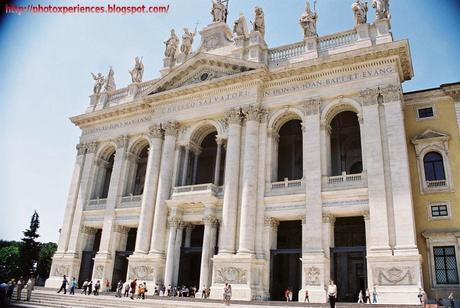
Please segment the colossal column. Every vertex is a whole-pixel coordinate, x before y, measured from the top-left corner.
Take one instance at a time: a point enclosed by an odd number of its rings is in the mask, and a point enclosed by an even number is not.
[[[175,249],[177,230],[179,226],[182,222],[181,218],[177,216],[172,216],[168,218],[169,230],[169,235],[167,251],[166,260],[164,286],[172,285],[172,281],[174,276],[174,261]]]
[[[210,275],[211,273],[211,259],[214,253],[215,242],[214,241],[214,235],[218,221],[216,217],[212,215],[208,215],[203,218],[203,220],[205,227],[204,229],[203,244],[201,261],[200,274],[200,282],[198,287],[201,289],[203,286],[210,287],[211,283]]]
[[[223,141],[221,138],[216,137],[217,149],[215,164],[214,177],[214,185],[219,186],[220,176],[220,171],[221,157],[221,153]]]
[[[244,111],[244,113],[246,120],[246,127],[245,142],[243,164],[243,180],[242,191],[240,231],[238,254],[254,254],[255,237],[256,227],[255,229],[256,219],[257,190],[258,149],[258,137],[261,112],[258,107],[250,106]]]
[[[160,171],[157,194],[155,206],[154,222],[152,232],[152,237],[150,250],[149,254],[161,258],[165,257],[164,256],[165,235],[167,218],[167,209],[165,201],[169,197],[172,181],[172,176],[174,160],[173,160],[178,126],[177,122],[169,122],[163,126],[165,133],[165,138],[162,151]]]
[[[226,116],[228,124],[228,135],[226,161],[225,170],[224,193],[221,234],[221,238],[219,250],[219,254],[231,254],[235,253],[235,244],[237,217],[238,189],[239,173],[240,142],[241,134],[241,114],[239,109],[234,109],[226,113]]]
[[[150,145],[148,155],[148,159],[144,189],[142,197],[141,210],[134,254],[147,254],[149,251],[152,232],[153,214],[154,214],[155,202],[157,191],[159,171],[160,169],[161,154],[162,138],[162,132],[159,125],[155,125],[149,129]]]

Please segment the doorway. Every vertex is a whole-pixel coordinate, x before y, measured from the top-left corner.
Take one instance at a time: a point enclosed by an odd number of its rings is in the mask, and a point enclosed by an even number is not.
[[[92,247],[88,250],[82,252],[80,268],[78,279],[78,285],[82,285],[84,281],[92,279],[92,275],[94,263],[94,258],[96,254],[99,249],[102,232],[102,229],[98,229],[95,235],[93,240]]]
[[[190,246],[188,247],[181,246],[179,267],[178,286],[184,285],[188,287],[195,287],[199,288],[200,276],[201,261],[202,251],[202,247],[204,232],[204,225],[196,225],[191,233]]]
[[[133,252],[135,247],[135,243],[137,234],[137,228],[130,228],[127,237],[126,247],[124,251],[116,251],[115,254],[114,265],[112,277],[111,287],[112,291],[116,291],[118,281],[126,282],[127,278],[128,262],[128,258]]]

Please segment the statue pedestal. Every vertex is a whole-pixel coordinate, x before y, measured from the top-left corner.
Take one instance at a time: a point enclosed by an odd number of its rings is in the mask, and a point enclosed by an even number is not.
[[[305,52],[303,56],[302,55],[302,60],[307,60],[311,59],[318,58],[318,39],[315,35],[314,37],[309,37],[304,39],[305,45]]]
[[[258,31],[252,31],[250,34],[248,60],[258,62],[264,63],[267,61],[268,53],[268,48],[266,43],[264,39]]]
[[[374,22],[374,23],[376,30],[376,44],[381,44],[386,43],[393,42],[393,39],[392,34],[390,30],[391,28],[390,21],[387,19],[379,19]]]
[[[138,254],[134,253],[134,254],[128,257],[128,264],[127,279],[130,281],[134,279],[137,279],[143,282],[146,282],[149,287],[153,290],[155,284],[162,285],[164,281],[165,258],[156,258],[146,254]]]
[[[90,104],[86,111],[87,112],[91,112],[95,110],[97,103],[98,105],[99,97],[101,95],[97,94],[94,94],[90,95]]]
[[[129,85],[128,86],[128,96],[133,99],[136,97],[138,91],[139,85],[139,83],[133,83]]]
[[[169,73],[174,66],[176,62],[176,59],[167,57],[169,58],[163,58],[163,66],[164,68],[160,70],[161,75],[162,77]]]
[[[329,259],[324,256],[324,253],[319,253],[314,252],[310,253],[303,253],[301,258],[302,266],[302,287],[298,295],[299,301],[304,301],[306,290],[309,294],[310,303],[326,303],[327,301],[326,289],[329,281],[330,273]]]
[[[355,28],[357,32],[357,42],[354,44],[360,47],[359,48],[369,47],[373,45],[372,44],[369,32],[369,24],[365,24],[356,25],[356,27]]]
[[[248,38],[247,38],[243,36],[238,36],[234,38],[234,43],[235,47],[232,51],[232,55],[234,58],[241,59],[245,59],[247,56],[247,49],[246,51],[248,44]]]
[[[81,263],[81,259],[75,254],[66,254],[68,253],[58,254],[56,253],[53,257],[52,265],[50,270],[50,274],[49,278],[45,282],[45,287],[57,289],[62,285],[63,275],[66,275],[69,280],[72,277],[77,277],[78,279]]]
[[[232,38],[232,32],[225,22],[217,22],[209,25],[199,32],[201,36],[201,42],[200,49],[207,51],[220,48],[225,47],[233,43]]]
[[[108,100],[108,96],[107,92],[105,92],[92,96],[97,96],[98,100],[98,101],[94,107],[93,111],[94,110],[95,111],[103,109],[106,105]]]

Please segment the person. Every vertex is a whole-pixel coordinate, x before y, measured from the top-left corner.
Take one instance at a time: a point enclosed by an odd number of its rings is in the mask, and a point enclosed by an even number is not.
[[[35,280],[34,276],[31,276],[27,282],[26,287],[27,292],[26,301],[30,301],[31,296],[32,292],[34,289],[35,284]]]
[[[289,288],[286,288],[285,293],[284,291],[284,295],[286,302],[289,302]]]
[[[443,299],[442,298],[438,298],[437,302],[436,303],[438,307],[444,307]]]
[[[376,290],[376,286],[374,286],[372,294],[372,303],[375,304],[377,303],[377,297],[378,295]]]
[[[227,297],[228,287],[228,283],[225,283],[223,291],[223,303],[226,304],[227,304]]]
[[[455,308],[455,302],[453,292],[451,292],[448,297],[449,303],[449,307],[451,308]]]
[[[108,279],[106,279],[105,284],[105,292],[110,292],[111,290],[110,283]]]
[[[152,295],[159,295],[159,285],[157,284],[155,284],[154,290],[154,294]]]
[[[75,290],[77,287],[77,283],[75,277],[73,277],[72,280],[69,285],[70,289],[69,292],[70,290],[69,294],[71,295],[74,295],[75,294]]]
[[[99,291],[101,287],[100,279],[99,281],[98,279],[94,287],[94,295],[97,296],[99,295]]]
[[[358,302],[356,303],[364,303],[362,290],[359,290],[358,298]]]
[[[56,292],[59,293],[63,290],[65,295],[66,293],[66,289],[68,282],[67,277],[66,279],[66,275],[63,275],[63,278],[62,283],[60,289]]]
[[[144,284],[140,283],[142,284],[139,284],[138,293],[138,298],[146,299],[145,298],[145,289]]]
[[[87,295],[88,282],[89,281],[85,280],[82,285],[82,290],[81,294],[83,294]]]
[[[87,285],[88,291],[87,295],[91,295],[92,294],[92,290],[93,286],[92,280],[90,280]]]
[[[128,281],[127,280],[124,284],[123,288],[124,290],[124,297],[128,297],[129,295],[130,286],[130,282]]]
[[[371,302],[370,296],[370,292],[368,288],[366,288],[365,299],[365,303],[370,304]]]
[[[137,279],[135,279],[131,282],[130,286],[131,290],[131,297],[129,297],[133,300],[134,300],[134,296],[136,291],[137,283]]]
[[[117,282],[117,286],[116,295],[115,296],[120,298],[122,297],[123,283],[120,279],[118,283]]]
[[[305,297],[304,302],[306,302],[310,303],[309,298],[309,294],[307,289],[305,292]]]
[[[19,301],[21,297],[21,294],[25,284],[22,275],[18,280],[16,285],[17,289],[17,301]]]
[[[4,307],[8,305],[7,298],[8,284],[6,283],[1,283],[0,286],[0,307]]]
[[[207,299],[206,298],[206,287],[204,284],[201,291],[202,293],[201,298]]]
[[[15,279],[13,279],[8,283],[8,287],[6,297],[8,303],[10,303],[13,295],[15,284]]]
[[[170,297],[171,295],[171,285],[169,284],[166,290],[167,296]]]
[[[144,292],[143,299],[145,299],[145,293],[149,292],[148,291],[146,282],[144,281],[143,285],[144,287]]]
[[[227,301],[227,305],[231,304],[230,303],[231,298],[232,294],[232,289],[230,283],[228,286],[226,299]]]
[[[333,308],[335,308],[335,304],[337,296],[337,287],[331,279],[329,285],[327,289],[327,293],[329,298],[330,307]]]
[[[165,296],[166,289],[165,285],[162,284],[160,288],[161,290],[161,296]]]

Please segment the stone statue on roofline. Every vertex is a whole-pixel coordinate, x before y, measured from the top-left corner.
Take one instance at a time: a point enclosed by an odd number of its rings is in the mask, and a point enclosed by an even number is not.
[[[180,50],[185,56],[189,55],[192,51],[192,46],[194,38],[196,34],[196,30],[195,28],[195,32],[191,32],[187,29],[189,28],[184,28],[184,33],[182,37],[182,43],[180,49]]]
[[[253,31],[258,32],[259,32],[262,38],[264,38],[265,31],[264,14],[263,9],[260,7],[255,7],[255,15],[254,22],[252,22],[253,27]]]
[[[367,17],[368,7],[367,2],[362,3],[361,0],[356,0],[352,5],[352,10],[354,14],[355,21],[355,25],[366,24],[367,22]]]
[[[377,20],[384,19],[390,19],[391,17],[389,9],[389,1],[391,0],[373,0],[372,5],[372,7],[376,9],[376,18]]]
[[[179,44],[179,39],[175,33],[175,30],[171,28],[170,37],[167,41],[164,42],[165,46],[166,44],[165,53],[165,57],[167,58],[174,59],[176,54],[177,49]]]
[[[213,22],[226,22],[227,18],[227,14],[228,14],[226,6],[223,4],[218,0],[212,0],[212,5],[211,14],[213,17]]]
[[[246,19],[243,13],[240,13],[239,17],[238,18],[234,23],[233,31],[236,35],[237,36],[241,36],[245,38],[249,37],[249,31],[248,31]]]
[[[136,57],[135,60],[135,65],[133,69],[129,71],[130,74],[132,78],[132,82],[134,83],[138,83],[142,82],[144,70],[144,66],[142,62],[142,58]]]
[[[114,70],[110,66],[109,72],[107,76],[107,78],[104,90],[106,91],[104,92],[110,92],[116,90],[116,86],[114,78]]]
[[[103,75],[101,73],[97,73],[97,75],[91,72],[91,74],[95,82],[93,89],[93,94],[100,94],[101,91],[105,83],[105,79]]]
[[[317,31],[316,24],[318,17],[318,15],[316,11],[316,0],[315,3],[314,1],[315,5],[314,11],[311,11],[309,1],[307,1],[305,11],[302,15],[299,21],[302,28],[304,32],[304,38],[317,37]]]

